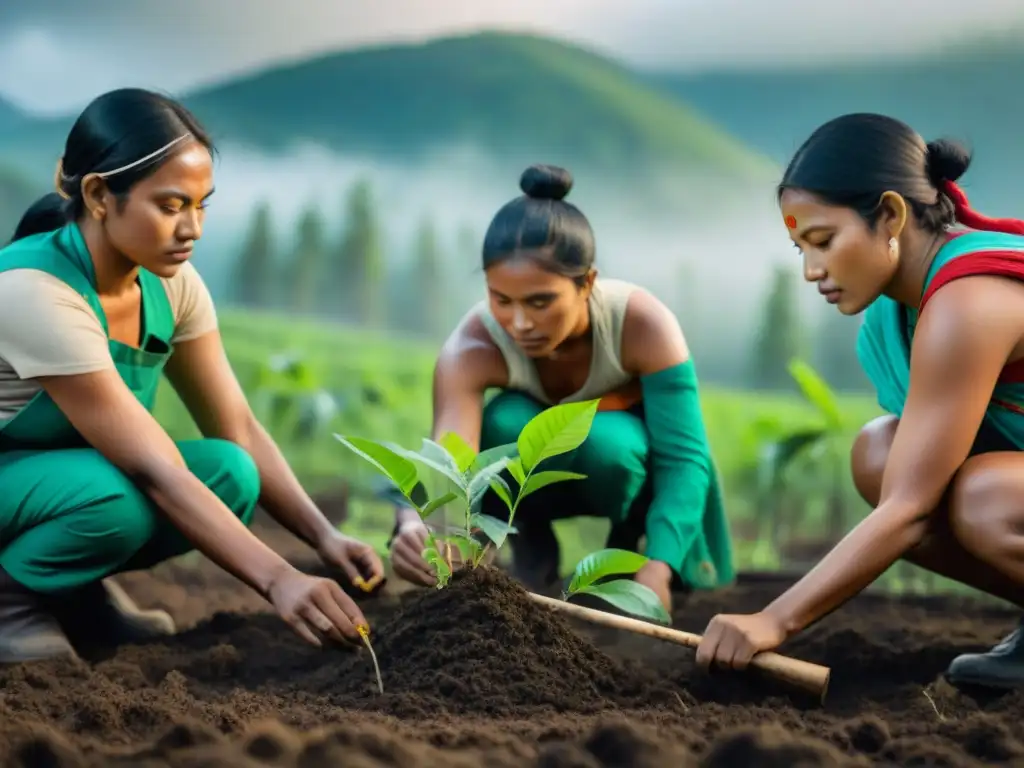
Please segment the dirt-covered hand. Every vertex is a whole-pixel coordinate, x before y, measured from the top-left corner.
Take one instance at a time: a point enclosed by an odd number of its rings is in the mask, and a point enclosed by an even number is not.
[[[650,560],[638,570],[634,576],[634,581],[651,589],[657,596],[670,616],[672,612],[672,596],[671,592],[672,574],[671,568],[665,562]]]
[[[367,592],[371,592],[384,577],[384,568],[381,559],[369,544],[335,531],[323,541],[319,543],[318,553],[322,561],[327,565],[339,568],[344,571],[351,583]]]
[[[274,579],[268,592],[268,598],[280,616],[301,637],[314,646],[322,646],[321,637],[325,636],[339,642],[360,642],[357,626],[368,626],[365,617],[354,602],[334,580],[310,576],[293,568],[289,568]]]
[[[757,653],[776,649],[786,638],[785,629],[775,617],[765,612],[748,615],[735,615],[721,614],[712,618],[696,651],[696,663],[706,669],[713,664],[719,667],[743,670]]]
[[[400,524],[393,541],[390,551],[391,564],[396,575],[410,582],[423,586],[436,586],[437,580],[434,569],[422,556],[429,532],[426,525],[419,519]]]

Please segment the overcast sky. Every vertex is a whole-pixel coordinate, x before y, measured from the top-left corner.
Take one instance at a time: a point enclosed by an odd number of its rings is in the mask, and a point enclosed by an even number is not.
[[[141,85],[176,91],[275,61],[372,42],[422,38],[485,27],[502,27],[546,33],[587,42],[639,65],[684,67],[845,57],[868,58],[911,50],[1024,23],[1024,4],[1011,0],[665,0],[288,0],[88,0],[0,0],[0,95],[34,111],[57,112],[77,109],[100,91],[124,85]]]

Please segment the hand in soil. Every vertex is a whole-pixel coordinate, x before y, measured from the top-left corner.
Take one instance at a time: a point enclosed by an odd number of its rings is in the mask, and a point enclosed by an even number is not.
[[[298,635],[314,646],[322,647],[321,637],[326,636],[338,642],[361,642],[356,626],[369,625],[359,608],[334,580],[310,576],[290,567],[273,581],[267,596],[279,614],[293,629]]]
[[[714,616],[709,623],[696,652],[696,663],[707,670],[713,664],[719,667],[743,670],[757,653],[776,649],[786,638],[786,633],[780,622],[770,614],[763,612],[749,615],[736,615],[722,614]]]
[[[428,587],[436,586],[437,582],[435,571],[423,558],[422,553],[426,547],[426,540],[429,532],[425,524],[418,520],[401,524],[394,538],[391,549],[391,562],[395,574],[412,583]]]
[[[334,530],[326,540],[319,544],[318,553],[321,559],[326,565],[336,567],[344,571],[352,584],[367,592],[372,591],[384,578],[383,562],[370,545]]]
[[[639,569],[634,576],[634,581],[647,587],[655,593],[662,603],[668,613],[672,615],[672,598],[671,593],[672,573],[671,569],[666,563],[652,559]]]

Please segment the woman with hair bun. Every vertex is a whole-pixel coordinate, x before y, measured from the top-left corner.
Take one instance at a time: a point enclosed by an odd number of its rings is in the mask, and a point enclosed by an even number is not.
[[[55,178],[56,190],[32,206],[19,223],[12,244],[0,250],[0,664],[76,654],[79,646],[139,640],[174,632],[172,618],[162,611],[140,611],[108,576],[149,567],[195,548],[265,597],[299,635],[317,647],[326,639],[357,641],[363,614],[335,581],[303,575],[247,529],[257,503],[355,582],[380,580],[383,565],[370,547],[338,532],[300,487],[273,440],[257,422],[225,356],[210,293],[189,261],[213,190],[212,142],[196,119],[177,102],[146,90],[124,89],[103,94],[88,105],[72,127]],[[161,375],[167,375],[205,437],[175,443],[151,415]]]
[[[670,611],[672,587],[712,588],[733,580],[730,540],[717,478],[705,434],[693,361],[675,316],[650,293],[630,283],[597,277],[594,232],[581,210],[564,200],[573,183],[568,171],[554,166],[531,166],[521,176],[522,195],[503,205],[489,225],[482,250],[487,296],[465,316],[444,345],[435,367],[433,438],[453,431],[479,451],[513,442],[529,420],[553,404],[600,398],[601,404],[588,439],[573,453],[549,461],[551,467],[585,474],[587,479],[548,486],[526,498],[515,514],[518,533],[510,537],[514,574],[534,590],[559,579],[560,554],[552,520],[581,515],[603,517],[612,523],[607,545],[638,551],[640,537],[646,535],[645,555],[651,559],[634,577],[653,590]],[[399,508],[390,556],[397,574],[422,586],[435,583],[433,572],[421,555],[428,530],[414,509]],[[485,512],[507,520],[508,510],[492,492],[484,497]],[[502,391],[484,406],[484,392],[492,387]]]
[[[928,143],[903,122],[877,114],[849,114],[818,127],[793,157],[777,190],[781,211],[792,241],[803,256],[805,279],[844,315],[866,311],[856,350],[886,414],[865,425],[852,447],[852,477],[861,496],[875,508],[816,567],[759,614],[714,616],[697,651],[698,663],[743,668],[757,652],[772,649],[851,599],[901,558],[1024,608],[1024,307],[1024,221],[994,219],[973,211],[957,182],[970,165],[970,153],[948,139]],[[1011,688],[1024,683],[1024,625],[989,652],[958,656],[946,672],[952,682]]]

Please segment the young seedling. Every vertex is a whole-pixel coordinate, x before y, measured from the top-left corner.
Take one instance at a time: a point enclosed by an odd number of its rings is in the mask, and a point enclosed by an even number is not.
[[[456,433],[445,433],[437,443],[426,438],[419,453],[391,443],[337,435],[336,439],[377,468],[398,489],[424,520],[446,505],[456,501],[463,509],[464,525],[428,535],[424,557],[434,567],[439,589],[445,586],[461,563],[477,568],[492,545],[497,551],[516,530],[512,523],[521,501],[532,493],[557,482],[587,477],[578,473],[556,470],[537,470],[543,461],[579,448],[588,435],[597,409],[598,400],[550,406],[525,425],[516,442],[477,453]],[[579,562],[563,599],[579,594],[592,594],[629,613],[668,624],[672,620],[654,591],[627,578],[597,583],[608,576],[637,572],[649,559],[627,550],[606,549],[589,555]],[[454,489],[429,499],[421,482],[417,464],[442,474]],[[483,495],[492,488],[510,511],[507,522],[479,512]],[[515,497],[500,473],[506,468],[518,487]],[[483,545],[474,536],[481,531],[489,541]]]
[[[341,443],[371,464],[391,481],[424,520],[446,505],[456,503],[461,507],[463,524],[428,536],[424,557],[435,569],[439,588],[446,586],[458,565],[479,566],[491,548],[500,549],[510,534],[516,533],[513,521],[522,499],[554,482],[586,478],[582,474],[557,470],[537,471],[542,461],[576,450],[588,436],[598,405],[597,400],[555,405],[541,412],[524,427],[516,442],[477,452],[455,433],[446,433],[437,442],[425,438],[419,452],[412,451],[391,443],[350,436],[334,435]],[[430,499],[423,490],[418,465],[438,473],[449,481],[451,490]],[[509,510],[507,522],[480,512],[484,493],[492,489]],[[501,474],[506,468],[518,486],[515,496]],[[476,537],[482,532],[488,540],[484,545]]]
[[[379,691],[383,695],[384,689],[379,664],[369,638],[370,631],[368,626],[361,624],[356,627],[357,631],[363,642],[369,651],[374,668]]]
[[[635,573],[649,561],[647,557],[631,551],[619,549],[603,549],[586,556],[577,564],[568,587],[563,593],[563,599],[567,601],[574,595],[587,594],[597,596],[619,609],[634,615],[667,624],[671,624],[671,618],[661,601],[650,588],[627,578],[600,582],[610,576]]]

